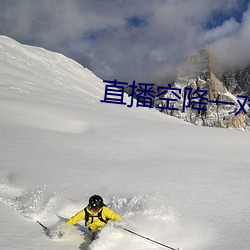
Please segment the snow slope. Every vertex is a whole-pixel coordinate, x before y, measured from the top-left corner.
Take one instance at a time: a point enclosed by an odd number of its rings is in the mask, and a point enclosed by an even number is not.
[[[87,203],[89,196],[96,193],[102,195],[107,205],[123,216],[122,226],[173,247],[180,247],[186,250],[210,250],[214,249],[227,250],[248,250],[250,246],[250,204],[249,133],[245,132],[192,126],[177,119],[166,116],[157,111],[138,107],[129,108],[124,105],[102,103],[105,85],[92,73],[75,62],[61,55],[39,48],[22,45],[7,37],[0,36],[0,198],[1,224],[0,249],[79,249],[102,250],[106,249],[137,250],[163,249],[161,247],[109,225],[103,230],[98,240],[91,244],[84,232],[83,223],[69,229],[63,239],[51,239],[45,235],[41,227],[36,223],[36,219],[53,228],[59,220],[58,215],[67,218],[82,209]]]

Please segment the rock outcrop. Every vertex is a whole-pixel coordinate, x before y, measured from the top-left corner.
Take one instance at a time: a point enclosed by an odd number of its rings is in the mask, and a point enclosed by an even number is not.
[[[249,104],[248,98],[250,95],[250,67],[243,69],[236,69],[223,72],[217,72],[212,65],[208,50],[204,49],[186,59],[186,60],[177,70],[177,76],[171,87],[164,96],[161,96],[155,100],[162,108],[161,111],[172,116],[174,116],[197,125],[228,128],[243,129],[248,129],[250,125],[250,121],[249,117],[250,113],[248,104]],[[244,102],[245,98],[247,98],[244,107],[239,104]]]

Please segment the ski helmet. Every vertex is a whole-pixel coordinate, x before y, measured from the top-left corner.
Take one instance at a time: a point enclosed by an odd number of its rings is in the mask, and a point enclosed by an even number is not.
[[[94,210],[98,210],[103,207],[104,204],[103,201],[102,197],[98,195],[95,195],[91,196],[89,200],[89,204],[90,208]]]

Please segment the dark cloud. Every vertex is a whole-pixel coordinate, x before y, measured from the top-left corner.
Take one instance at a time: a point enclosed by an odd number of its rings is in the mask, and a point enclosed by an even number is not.
[[[41,46],[51,50],[60,52],[78,61],[104,79],[112,79],[116,78],[123,81],[153,82],[164,77],[171,68],[184,58],[199,49],[211,45],[215,54],[220,53],[220,57],[227,62],[230,58],[226,49],[236,48],[236,46],[241,46],[242,50],[240,54],[244,54],[244,50],[250,47],[246,41],[250,38],[249,25],[249,13],[246,11],[242,19],[238,16],[243,7],[242,1],[234,0],[199,0],[185,0],[181,1],[169,0],[104,0],[46,0],[42,1],[24,0],[0,0],[0,33],[14,38],[21,42]],[[218,22],[220,12],[223,17],[223,21]],[[217,16],[218,20],[211,20]],[[232,16],[237,12],[237,17]]]

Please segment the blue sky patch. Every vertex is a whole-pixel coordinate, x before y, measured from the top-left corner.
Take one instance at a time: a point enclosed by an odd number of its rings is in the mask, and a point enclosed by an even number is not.
[[[132,16],[128,18],[127,17],[127,22],[128,26],[137,28],[143,26],[145,26],[147,22],[147,19],[145,17],[141,17],[134,15],[136,16]]]
[[[233,17],[238,23],[241,23],[244,12],[248,9],[249,0],[239,0],[237,9],[234,9],[232,12],[228,13],[223,12],[223,10],[219,11],[215,11],[212,15],[209,21],[206,23],[205,28],[208,29],[212,29],[222,25],[226,20],[228,20]]]

